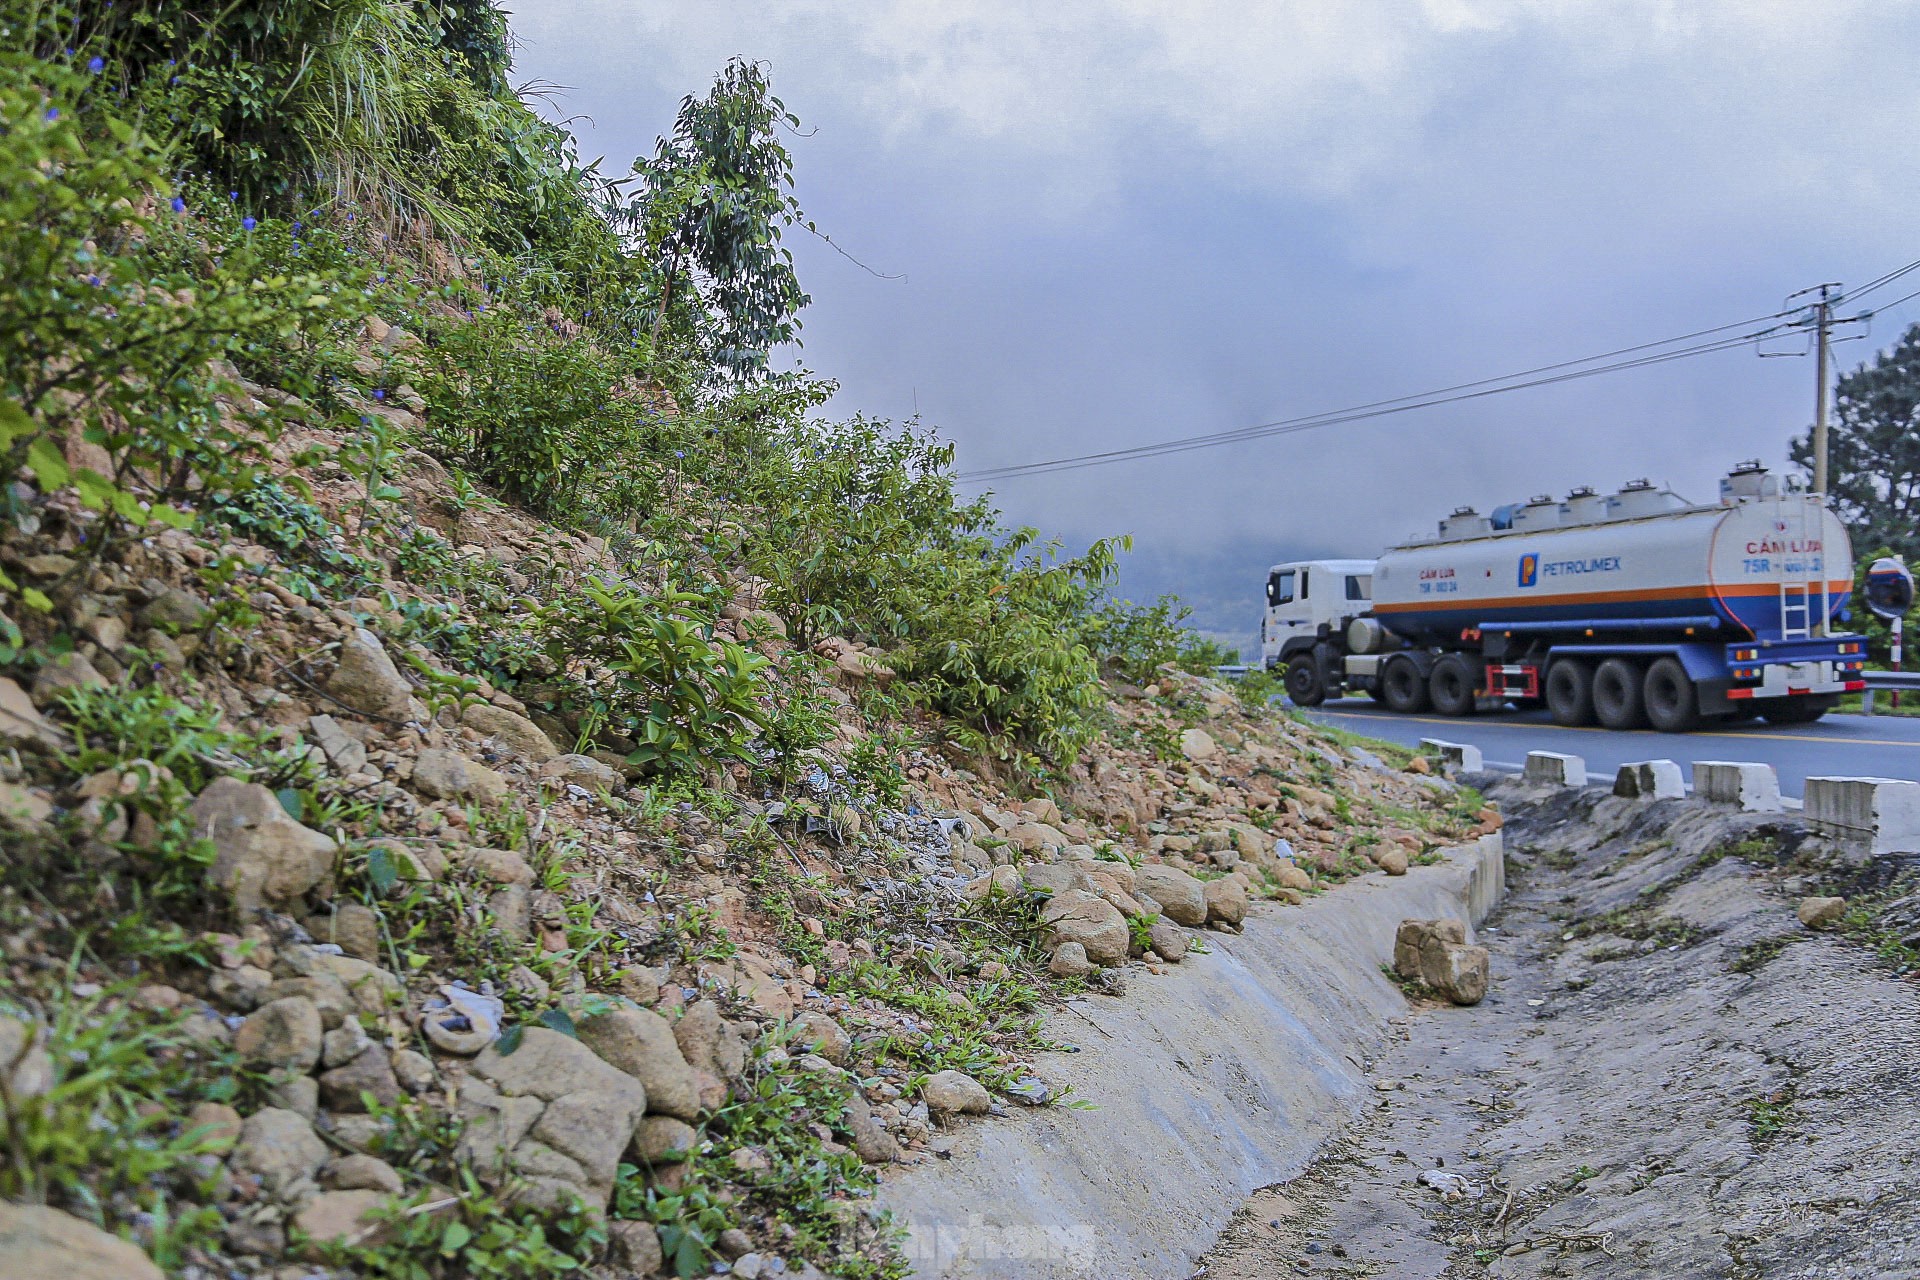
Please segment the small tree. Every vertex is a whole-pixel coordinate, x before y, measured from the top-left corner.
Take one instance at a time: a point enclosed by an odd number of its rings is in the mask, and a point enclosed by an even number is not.
[[[626,215],[626,229],[659,276],[659,295],[652,328],[655,350],[675,303],[696,292],[711,326],[714,363],[741,379],[763,371],[771,348],[797,337],[797,313],[809,300],[797,283],[791,252],[781,245],[782,230],[804,219],[792,192],[792,161],[776,132],[781,125],[797,129],[798,120],[771,91],[761,66],[736,58],[727,65],[705,98],[684,98],[671,135],[660,139],[655,157],[636,160],[632,180],[639,185]]]
[[[1849,525],[1856,547],[1885,546],[1913,561],[1920,560],[1920,394],[1920,325],[1915,325],[1889,350],[1837,380],[1835,420],[1830,430],[1830,496],[1834,509]],[[1792,441],[1791,460],[1810,471],[1812,459],[1810,433]]]

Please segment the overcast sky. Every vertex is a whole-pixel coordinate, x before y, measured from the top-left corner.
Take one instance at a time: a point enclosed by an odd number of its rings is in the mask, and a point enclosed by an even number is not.
[[[1920,256],[1920,5],[1902,0],[1003,0],[518,0],[519,76],[553,82],[585,152],[621,173],[732,55],[758,59],[812,135],[790,140],[806,211],[862,262],[905,280],[879,280],[805,235],[794,244],[813,304],[805,316],[803,361],[842,384],[834,412],[921,418],[958,442],[961,469],[1025,462],[1261,423],[1509,372],[1776,312],[1789,292],[1830,279],[1857,285]],[[1130,531],[1141,548],[1128,585],[1144,592],[1189,589],[1220,628],[1251,623],[1261,569],[1278,558],[1371,553],[1451,510],[1646,475],[1704,499],[1727,464],[1755,454],[1783,466],[1787,439],[1812,419],[1813,362],[1737,351],[1413,414],[1165,459],[1001,482],[995,492],[1009,517],[1073,541]],[[1836,348],[1847,368],[1920,316],[1919,298],[1876,318],[1871,339]],[[1888,302],[1920,283],[1920,273],[1871,299]]]

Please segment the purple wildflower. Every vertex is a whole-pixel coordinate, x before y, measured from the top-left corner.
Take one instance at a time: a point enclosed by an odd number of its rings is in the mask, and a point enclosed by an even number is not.
[[[253,216],[248,216],[243,219],[242,225],[244,230],[251,232],[256,228],[257,224],[256,220]]]
[[[87,65],[88,71],[93,74],[99,74],[104,68],[104,59],[99,56],[92,57]]]
[[[171,207],[175,213],[184,213],[186,210],[186,205],[183,198],[176,196],[171,199]]]

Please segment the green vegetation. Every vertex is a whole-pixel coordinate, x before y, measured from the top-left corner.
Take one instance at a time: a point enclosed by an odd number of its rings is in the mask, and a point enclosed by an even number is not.
[[[633,967],[745,961],[710,905],[596,915],[600,888],[649,907],[715,866],[746,874],[759,912],[828,992],[913,1015],[859,1052],[902,1096],[949,1067],[1005,1090],[1037,1047],[1046,969],[1031,901],[854,893],[862,863],[905,875],[906,853],[861,831],[862,816],[907,805],[919,753],[939,750],[1035,791],[1069,785],[1078,756],[1116,721],[1102,677],[1144,684],[1234,658],[1187,631],[1176,601],[1138,607],[1111,594],[1124,538],[1072,552],[957,495],[950,447],[917,426],[821,419],[830,382],[768,370],[806,303],[781,235],[804,228],[783,133],[797,125],[757,66],[736,61],[684,105],[656,153],[610,182],[509,90],[506,18],[491,0],[292,0],[203,8],[171,0],[109,6],[0,0],[0,524],[38,553],[0,572],[0,669],[26,687],[83,650],[98,671],[36,701],[63,745],[5,754],[0,782],[58,807],[6,830],[0,921],[29,995],[0,1010],[46,1040],[52,1087],[5,1103],[3,1195],[50,1201],[138,1239],[164,1267],[209,1269],[220,1248],[207,1139],[179,1122],[198,1101],[261,1105],[284,1082],[241,1065],[220,1028],[147,1010],[123,977],[194,998],[351,911],[412,1008],[445,983],[491,984],[506,1008],[505,1049],[603,1008]],[[785,1253],[854,1277],[900,1274],[883,1216],[864,1211],[875,1175],[850,1151],[849,1083],[766,1043],[677,1172],[623,1168],[611,1216],[653,1223],[681,1275],[709,1268],[721,1230],[778,1221]],[[326,1245],[329,1263],[396,1280],[577,1273],[603,1251],[606,1228],[577,1206],[528,1207],[460,1161],[458,1122],[416,1098],[374,1110],[380,1155],[406,1182],[375,1241]],[[479,706],[522,707],[559,748],[621,766],[605,830],[569,830],[558,780],[400,794],[405,761]],[[318,840],[324,882],[243,914],[215,880],[215,848],[187,812],[215,778],[258,782]],[[339,638],[366,626],[406,676],[401,710],[360,723],[327,687]],[[364,768],[330,767],[309,745],[316,710],[373,734]],[[1206,707],[1159,705],[1143,732],[1167,760]],[[412,1023],[378,1000],[355,1015],[376,1038],[423,1045]],[[810,651],[834,639],[860,644],[871,680]],[[831,876],[808,870],[789,842],[797,831],[840,860]],[[1262,671],[1239,682],[1244,706],[1267,706],[1274,681]],[[532,874],[511,929],[501,879]],[[494,875],[445,849],[521,859]],[[847,744],[830,780],[812,750],[837,737]],[[608,834],[643,853],[609,868]],[[130,633],[94,644],[88,627],[103,619]]]
[[[1750,1138],[1755,1147],[1764,1147],[1777,1138],[1791,1132],[1795,1091],[1790,1085],[1767,1095],[1750,1099],[1746,1105]]]

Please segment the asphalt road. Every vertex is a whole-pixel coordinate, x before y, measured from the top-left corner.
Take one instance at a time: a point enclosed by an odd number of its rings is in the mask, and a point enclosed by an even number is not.
[[[1829,715],[1812,726],[1781,726],[1755,721],[1678,735],[1555,726],[1544,710],[1491,712],[1469,717],[1395,714],[1363,697],[1327,703],[1309,714],[1339,728],[1411,746],[1428,737],[1478,745],[1488,768],[1518,769],[1529,751],[1544,750],[1578,755],[1585,759],[1591,781],[1610,779],[1622,763],[1658,759],[1675,759],[1689,778],[1695,760],[1757,761],[1775,766],[1784,796],[1800,797],[1807,776],[1872,776],[1920,780],[1920,717]]]

